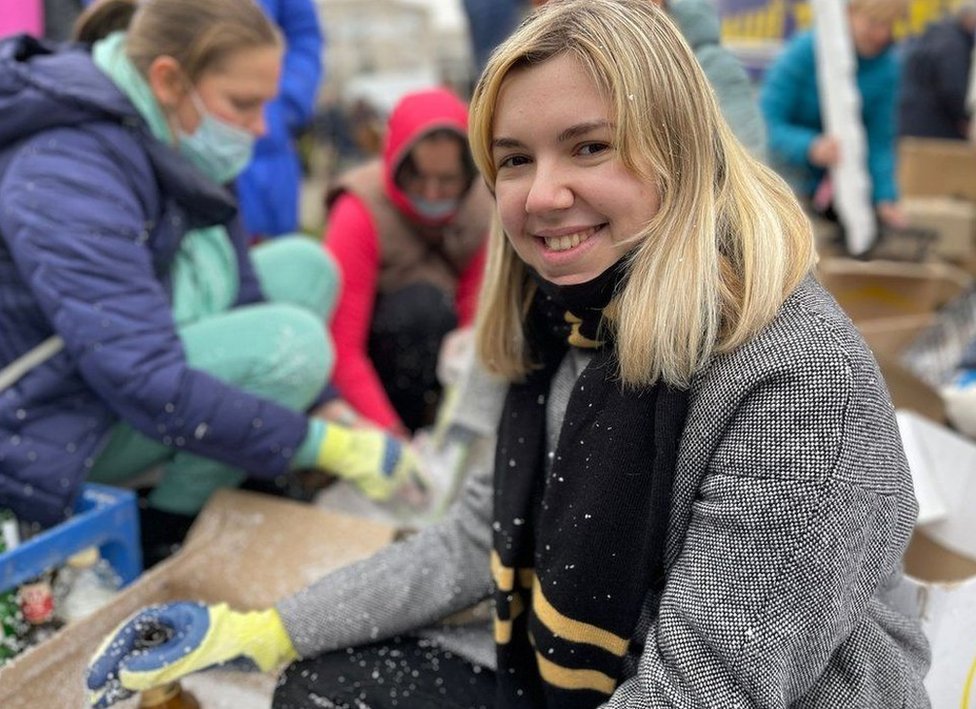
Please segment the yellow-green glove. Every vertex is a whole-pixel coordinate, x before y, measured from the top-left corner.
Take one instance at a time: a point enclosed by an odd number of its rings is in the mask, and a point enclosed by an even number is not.
[[[243,613],[231,610],[226,604],[208,606],[200,603],[176,602],[145,608],[123,623],[106,639],[90,661],[87,673],[87,686],[91,691],[90,700],[91,706],[101,709],[142,690],[165,684],[190,673],[219,666],[235,669],[268,671],[282,662],[296,660],[297,654],[276,609]],[[156,645],[153,638],[163,640]]]
[[[353,483],[369,497],[375,500],[386,500],[402,489],[409,493],[418,491],[424,495],[430,488],[411,448],[394,437],[378,429],[349,428],[334,424],[328,424],[317,455],[317,466]]]

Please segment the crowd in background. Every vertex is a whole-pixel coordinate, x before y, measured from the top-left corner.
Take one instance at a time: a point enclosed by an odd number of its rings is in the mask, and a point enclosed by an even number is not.
[[[585,501],[606,513],[612,504],[595,487],[521,489],[517,470],[589,469],[591,459],[546,436],[570,431],[587,451],[606,448],[599,434],[574,428],[585,412],[569,392],[582,381],[628,439],[603,455],[628,472],[653,459],[654,474],[678,481],[697,475],[675,447],[718,435],[693,407],[711,397],[734,434],[701,455],[723,472],[710,482],[753,502],[757,528],[786,498],[807,504],[806,480],[786,480],[779,502],[736,472],[741,447],[767,446],[791,461],[818,455],[797,441],[805,409],[761,440],[753,436],[792,395],[822,402],[814,425],[834,432],[833,397],[854,396],[879,413],[879,432],[844,466],[867,466],[872,453],[897,462],[870,472],[897,492],[892,508],[863,527],[878,560],[856,591],[871,599],[870,609],[843,607],[863,633],[828,637],[878,672],[855,687],[870,707],[881,685],[914,697],[926,659],[914,627],[885,606],[914,505],[871,356],[808,275],[814,259],[800,209],[766,166],[784,177],[806,211],[836,220],[831,170],[846,158],[827,126],[818,90],[817,29],[791,36],[756,84],[721,40],[718,11],[710,0],[646,0],[664,13],[619,0],[666,47],[687,87],[651,82],[687,113],[702,110],[702,126],[662,112],[675,126],[639,125],[626,149],[651,161],[657,180],[606,169],[621,198],[580,177],[578,190],[648,241],[662,221],[692,238],[709,218],[727,241],[695,252],[705,266],[673,289],[675,315],[628,319],[627,312],[650,312],[653,296],[687,255],[670,248],[594,251],[595,272],[567,273],[513,236],[525,227],[513,205],[556,204],[560,193],[518,187],[531,145],[542,173],[549,138],[526,127],[530,93],[550,97],[547,129],[573,112],[546,88],[574,88],[595,107],[617,88],[595,68],[603,55],[574,34],[558,8],[546,8],[539,36],[518,23],[544,2],[463,0],[471,47],[470,83],[405,88],[383,109],[364,100],[323,106],[318,96],[331,79],[323,58],[330,31],[328,14],[311,0],[232,0],[19,1],[0,27],[0,70],[12,78],[0,96],[0,505],[43,527],[63,521],[86,479],[140,489],[143,554],[149,565],[172,554],[215,489],[245,485],[282,493],[281,480],[312,470],[344,480],[371,499],[426,505],[435,490],[414,438],[438,427],[466,445],[480,436],[499,440],[499,462],[483,460],[457,516],[425,537],[245,621],[216,606],[153,610],[152,622],[255,629],[272,649],[243,653],[260,668],[371,641],[329,610],[360,576],[375,579],[357,603],[379,612],[391,640],[496,585],[496,607],[508,609],[507,628],[518,627],[519,571],[531,571],[555,586],[569,560],[535,548],[565,532],[583,561],[601,550],[551,520],[535,540],[518,520]],[[896,179],[899,136],[968,139],[976,4],[966,2],[917,37],[894,41],[907,0],[850,0],[846,3],[866,147],[864,166],[878,223],[894,231],[907,226]],[[611,628],[622,645],[606,668],[616,690],[589,687],[600,699],[654,696],[647,683],[674,670],[651,646],[658,620],[677,624],[685,608],[688,632],[673,628],[672,665],[709,665],[708,633],[731,659],[738,618],[700,616],[691,585],[673,586],[659,610],[666,577],[681,585],[698,577],[667,554],[666,535],[690,535],[693,552],[706,559],[712,541],[773,539],[770,528],[755,537],[689,517],[644,531],[645,517],[661,519],[694,496],[676,484],[674,499],[634,482],[633,498],[648,501],[613,528],[645,541],[633,552],[651,570],[618,618],[554,592],[582,620]],[[565,653],[531,613],[532,634],[501,647],[494,661],[484,643],[456,640],[470,663],[498,669],[498,690],[519,698],[524,689],[561,707],[567,687],[545,671],[524,672],[536,638]],[[841,661],[799,645],[763,668],[814,667],[807,691],[824,706],[844,695]],[[420,559],[434,567],[440,557],[454,564],[434,580],[462,588],[464,597],[419,602],[426,580],[399,598],[416,611],[402,615],[381,593]],[[823,323],[855,353],[854,395],[831,363],[815,387],[804,379],[810,351],[835,360]],[[828,533],[845,533],[872,493],[864,483],[833,480],[838,510],[821,521]],[[730,400],[737,366],[759,382],[766,369],[791,381],[754,404]],[[541,218],[532,226],[551,252],[574,250],[604,227],[550,229]],[[731,702],[746,696],[731,661],[680,692],[716,691]],[[104,707],[129,692],[108,669],[122,654],[98,657],[89,682]],[[487,402],[451,399],[469,380],[495,376],[519,382]],[[592,374],[617,352],[624,381],[654,396],[619,395]],[[782,613],[828,611],[797,588],[784,594]],[[544,33],[578,43],[588,69],[549,50]],[[752,264],[749,253],[773,234],[783,242],[773,265]],[[292,689],[309,673],[342,673],[351,659],[290,669]],[[229,659],[199,647],[179,661],[187,672]],[[302,194],[321,187],[322,224],[303,219]],[[197,47],[179,23],[211,24],[224,30]],[[688,282],[722,304],[722,313],[694,310]],[[621,28],[613,0],[600,1],[589,20]],[[308,174],[319,150],[335,161],[324,186]],[[708,193],[708,180],[729,182],[710,208],[688,200]],[[638,342],[644,336],[672,359],[640,358]],[[491,546],[492,570],[464,576]],[[629,575],[628,556],[594,574]],[[749,287],[762,274],[776,292],[757,297]],[[596,165],[604,143],[595,139],[580,150]],[[772,336],[788,343],[789,357],[763,349]],[[716,563],[702,577],[709,582],[736,569]],[[512,133],[486,142],[493,128],[492,115]],[[841,568],[823,584],[838,592],[846,578]],[[655,189],[681,204],[659,211]],[[494,58],[491,52],[517,31],[518,42]],[[704,148],[706,123],[722,165]],[[709,167],[709,179],[696,183],[692,163]],[[740,358],[712,368],[711,359],[732,351]],[[470,664],[453,669],[458,685],[468,682]],[[602,316],[617,328],[607,348]],[[668,440],[636,435],[635,422]],[[524,440],[561,462],[536,458]],[[641,87],[626,100],[651,105]],[[743,593],[763,593],[763,574]],[[476,695],[487,706],[495,684]],[[526,368],[529,349],[542,364]]]

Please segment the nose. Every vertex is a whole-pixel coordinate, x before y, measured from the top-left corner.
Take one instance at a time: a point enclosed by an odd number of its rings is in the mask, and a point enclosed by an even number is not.
[[[574,199],[573,193],[567,182],[564,174],[553,165],[547,165],[540,161],[536,165],[531,184],[526,198],[525,209],[527,213],[536,214],[566,209],[572,206]]]
[[[423,180],[422,189],[422,197],[427,200],[432,201],[436,201],[442,199],[444,196],[442,187],[439,180],[430,178],[428,178]]]
[[[893,27],[892,23],[876,21],[871,25],[872,37],[877,44],[881,45],[889,43],[893,35]]]

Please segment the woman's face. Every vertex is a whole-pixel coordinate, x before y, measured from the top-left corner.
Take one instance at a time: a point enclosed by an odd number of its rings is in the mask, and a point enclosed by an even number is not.
[[[404,192],[410,197],[433,201],[458,199],[465,193],[470,183],[470,178],[466,171],[462,152],[465,146],[456,138],[444,136],[423,138],[411,150],[411,164],[402,170],[399,176],[399,181]]]
[[[626,254],[634,244],[627,240],[639,233],[660,208],[657,188],[625,169],[614,145],[609,106],[598,87],[576,58],[564,53],[533,67],[515,69],[504,79],[497,103],[493,126],[492,159],[497,170],[495,189],[497,208],[506,235],[520,258],[548,281],[561,285],[572,285],[592,280]]]
[[[857,54],[864,58],[872,58],[881,54],[892,43],[894,18],[880,18],[861,10],[853,10],[849,11],[849,18],[854,46]]]
[[[203,72],[193,87],[207,111],[223,121],[260,137],[266,132],[264,105],[277,95],[282,61],[282,50],[276,47],[268,46],[241,51],[231,54],[217,68]],[[175,107],[175,117],[183,131],[190,134],[196,130],[202,118],[188,91],[181,95]]]

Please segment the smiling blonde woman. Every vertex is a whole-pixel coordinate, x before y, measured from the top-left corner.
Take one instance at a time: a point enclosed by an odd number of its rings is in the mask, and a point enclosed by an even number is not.
[[[480,309],[479,342],[485,366],[505,376],[495,450],[475,450],[465,494],[445,521],[314,584],[276,605],[285,633],[303,660],[287,668],[274,699],[278,709],[307,706],[309,696],[337,706],[485,707],[924,707],[928,651],[917,620],[900,612],[894,598],[917,508],[890,401],[873,357],[846,316],[810,274],[813,258],[808,226],[783,181],[749,157],[725,126],[699,67],[668,17],[647,0],[571,0],[547,4],[494,53],[473,96],[471,125],[474,156],[494,196],[497,221]],[[145,611],[119,632],[123,641],[134,623],[160,622],[184,637],[198,637],[221,609],[184,606]],[[493,622],[460,628],[436,621],[490,597]],[[158,679],[167,654],[154,652],[137,664],[153,671],[122,673],[122,683]],[[177,675],[221,659],[203,649]],[[104,672],[131,660],[107,653],[95,661]]]

